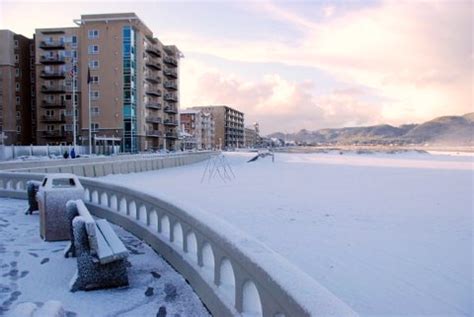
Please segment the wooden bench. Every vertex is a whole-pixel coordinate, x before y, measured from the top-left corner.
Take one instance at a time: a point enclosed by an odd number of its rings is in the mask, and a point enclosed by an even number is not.
[[[70,289],[72,291],[127,286],[128,282],[126,257],[128,257],[128,251],[106,220],[95,220],[90,213],[82,200],[72,200],[67,202],[66,209],[67,217],[71,224],[71,245],[66,249],[65,256],[77,256],[77,271],[71,282]]]

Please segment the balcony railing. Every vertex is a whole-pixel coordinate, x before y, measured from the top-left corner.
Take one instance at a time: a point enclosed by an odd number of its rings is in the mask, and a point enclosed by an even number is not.
[[[145,107],[151,109],[160,110],[161,108],[161,104],[159,103],[149,102],[145,104]]]
[[[40,62],[44,64],[61,64],[65,63],[65,58],[62,56],[56,56],[42,55],[40,58]]]
[[[63,71],[48,71],[42,70],[40,76],[41,78],[52,79],[64,79],[65,77],[65,72]]]
[[[146,136],[149,137],[161,137],[162,135],[161,131],[157,130],[146,130]]]
[[[177,108],[173,106],[165,106],[164,111],[164,112],[169,113],[177,113]]]
[[[41,41],[39,46],[41,47],[39,48],[46,50],[59,49],[63,49],[65,48],[65,44],[64,41],[58,40],[60,41]]]
[[[145,61],[145,65],[150,68],[151,68],[158,70],[162,70],[161,65],[158,61],[158,60],[150,58],[146,58]]]
[[[164,125],[172,126],[176,126],[178,125],[178,121],[176,120],[165,119],[164,121]]]
[[[163,120],[159,117],[155,116],[147,116],[146,118],[146,122],[151,123],[161,123],[162,121]]]
[[[163,56],[163,60],[166,64],[171,65],[175,67],[178,65],[177,60],[174,58],[169,56],[165,56],[164,58]]]
[[[41,121],[45,123],[65,123],[66,121],[65,115],[63,114],[59,116],[51,116],[43,115]]]
[[[158,57],[161,57],[161,51],[156,47],[151,45],[147,45],[145,48],[146,52],[147,52],[154,55]]]
[[[166,68],[165,70],[164,68],[164,73],[167,77],[174,78],[176,79],[177,77],[178,76],[176,71]]]
[[[177,137],[177,133],[175,132],[166,132],[165,136],[167,137],[165,138],[169,138],[176,139]]]
[[[51,101],[43,100],[42,103],[42,107],[47,108],[62,108],[66,107],[66,105],[65,101]]]
[[[161,90],[160,90],[156,87],[153,86],[149,86],[145,88],[145,92],[146,94],[158,97],[162,95]]]
[[[175,103],[178,99],[177,100],[177,95],[172,93],[166,93],[164,96],[165,100],[170,101],[174,101]]]
[[[63,131],[57,130],[51,130],[49,131],[43,131],[43,137],[48,138],[62,138],[67,136],[67,133]]]
[[[146,80],[152,83],[159,84],[161,83],[161,80],[160,76],[157,75],[152,72],[148,71],[146,71],[144,75],[145,79]]]
[[[177,90],[177,84],[174,82],[170,81],[166,81],[164,84],[165,88],[169,89],[170,90]]]
[[[64,85],[42,85],[41,90],[42,93],[64,93],[66,90],[66,86]]]

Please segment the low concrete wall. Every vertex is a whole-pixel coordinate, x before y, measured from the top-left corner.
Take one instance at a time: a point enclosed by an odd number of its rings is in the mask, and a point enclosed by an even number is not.
[[[234,315],[279,317],[286,316],[357,316],[349,307],[305,273],[295,267],[284,258],[230,225],[199,209],[174,205],[162,199],[120,186],[88,178],[80,178],[85,191],[84,200],[92,213],[121,226],[146,242],[160,254],[181,274],[186,278],[214,316],[230,316]],[[26,198],[26,181],[32,179],[41,180],[45,174],[11,173],[0,173],[0,196],[20,198]]]
[[[123,174],[153,170],[168,167],[172,167],[186,165],[206,160],[216,153],[208,150],[201,152],[196,152],[162,155],[128,155],[113,157],[93,159],[86,159],[50,160],[34,162],[12,162],[0,164],[0,167],[7,167],[6,172],[50,173],[56,173],[60,172],[67,173],[73,173],[78,176],[95,177],[105,176],[111,174]]]

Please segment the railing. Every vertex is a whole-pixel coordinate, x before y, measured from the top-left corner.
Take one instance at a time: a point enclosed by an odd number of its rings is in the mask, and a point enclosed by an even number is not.
[[[166,68],[165,68],[163,72],[166,76],[173,78],[177,78],[177,76],[178,76],[176,71]]]
[[[166,125],[176,126],[178,125],[178,121],[177,120],[165,119],[163,123]]]
[[[174,139],[178,138],[178,137],[177,133],[173,132],[166,132],[165,134],[166,138],[169,138]]]
[[[53,116],[43,115],[41,121],[47,123],[62,123],[66,122],[66,119],[64,114],[62,114],[58,116]]]
[[[164,95],[164,99],[168,101],[175,101],[175,103],[178,99],[177,100],[177,95],[172,93],[167,93]]]
[[[151,53],[155,55],[156,56],[161,57],[161,51],[156,47],[151,45],[147,45],[146,44],[145,49],[148,53]]]
[[[168,89],[175,90],[177,90],[177,84],[175,82],[167,81],[164,83],[164,87]]]
[[[158,130],[146,130],[146,136],[149,137],[160,137],[162,136],[162,132]]]
[[[175,58],[168,56],[164,56],[163,59],[164,62],[168,64],[176,67],[177,65],[177,60]]]
[[[64,78],[65,76],[65,72],[63,71],[48,71],[42,70],[41,73],[40,77],[43,78],[53,78],[51,79],[58,78]]]
[[[65,101],[60,101],[62,100],[56,101],[51,101],[43,100],[42,103],[42,107],[47,108],[59,108],[66,107],[66,105]]]
[[[161,108],[161,104],[159,103],[149,102],[145,104],[145,107],[151,109],[160,110]]]
[[[58,40],[60,41],[41,41],[39,46],[43,49],[58,49],[66,47],[64,41]]]
[[[159,97],[162,94],[161,91],[157,86],[150,85],[146,87],[145,88],[145,93],[151,95]]]
[[[88,178],[79,178],[85,190],[85,202],[92,214],[121,226],[148,244],[168,261],[179,272],[185,277],[214,316],[230,316],[234,315],[259,316],[357,316],[350,308],[309,276],[295,267],[281,256],[227,223],[197,208],[186,206],[177,206],[168,202],[164,199],[117,185]],[[0,173],[0,197],[26,198],[26,181],[31,180],[41,180],[44,174],[12,173]],[[175,160],[162,161],[162,165],[184,163],[182,157]]]
[[[146,116],[146,122],[157,123],[161,123],[162,121],[161,117],[153,116]]]
[[[57,63],[65,63],[65,58],[62,56],[54,56],[44,55],[40,57],[40,62],[45,64],[52,63],[50,64]]]
[[[167,105],[169,106],[165,106],[164,111],[164,112],[169,113],[177,113],[177,108],[173,106]]]
[[[42,85],[41,90],[44,93],[62,93],[66,91],[66,86],[64,85]]]

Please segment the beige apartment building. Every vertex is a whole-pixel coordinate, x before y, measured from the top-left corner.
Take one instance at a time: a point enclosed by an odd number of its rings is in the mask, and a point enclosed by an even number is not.
[[[214,119],[211,113],[195,109],[185,109],[180,112],[180,119],[184,136],[188,136],[186,149],[210,150],[215,147],[214,135],[215,133],[215,124]]]
[[[24,145],[33,143],[32,132],[35,127],[32,123],[34,116],[35,105],[31,102],[34,95],[31,90],[34,85],[32,65],[34,65],[30,59],[34,57],[33,41],[21,35],[16,34],[8,30],[0,30],[0,144],[22,144]]]
[[[244,113],[224,105],[212,105],[208,106],[192,107],[192,109],[196,109],[211,113],[214,119],[215,124],[214,143],[216,148],[238,148],[244,146]]]
[[[179,108],[178,71],[180,52],[175,45],[165,45],[158,40],[147,26],[133,13],[122,13],[118,14],[105,14],[83,15],[75,21],[77,28],[36,29],[37,81],[38,127],[39,144],[50,143],[73,143],[73,100],[76,99],[77,143],[85,145],[90,144],[88,135],[91,135],[93,147],[100,145],[120,144],[124,152],[132,152],[164,149],[175,149],[177,145],[179,121],[178,112]]]

